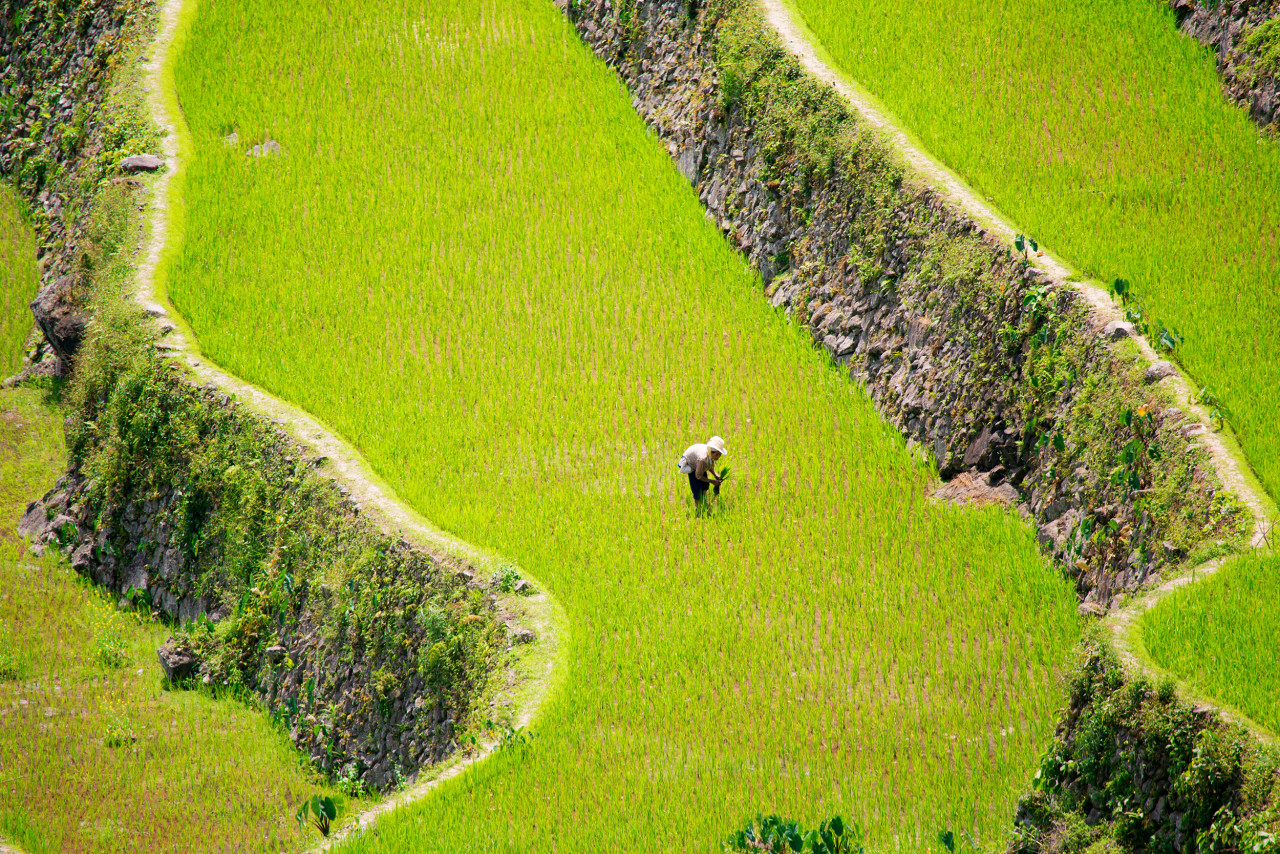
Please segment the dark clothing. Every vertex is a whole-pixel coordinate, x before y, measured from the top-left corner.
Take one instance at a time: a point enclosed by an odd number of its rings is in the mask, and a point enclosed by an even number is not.
[[[691,490],[696,503],[700,503],[706,493],[711,486],[710,482],[698,479],[696,473],[690,473],[688,476]]]

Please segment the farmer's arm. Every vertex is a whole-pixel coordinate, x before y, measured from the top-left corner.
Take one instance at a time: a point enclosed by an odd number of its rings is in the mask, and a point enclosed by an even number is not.
[[[714,463],[709,460],[699,460],[695,467],[695,476],[700,480],[708,482],[718,482],[720,479],[714,470]]]

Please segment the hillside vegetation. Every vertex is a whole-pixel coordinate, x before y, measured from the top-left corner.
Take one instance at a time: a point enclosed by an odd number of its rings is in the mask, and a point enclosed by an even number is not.
[[[522,749],[504,751],[352,844],[357,850],[433,850],[517,846],[522,850],[625,851],[711,846],[757,809],[857,816],[878,848],[918,848],[945,825],[996,841],[1048,735],[1059,694],[1054,675],[1079,633],[1069,586],[1041,558],[1028,526],[1002,511],[962,512],[926,503],[931,473],[843,376],[759,296],[759,283],[708,222],[665,150],[646,132],[613,74],[588,54],[554,6],[541,0],[262,4],[223,0],[201,5],[176,80],[197,150],[186,188],[187,240],[170,273],[171,292],[211,359],[316,413],[354,441],[404,498],[459,537],[509,556],[551,587],[571,618],[568,678]],[[716,513],[697,519],[675,461],[685,446],[714,432],[726,436],[733,474]]]
[[[1043,244],[1104,283],[1125,278],[1137,296],[1129,307],[1158,341],[1162,323],[1184,338],[1177,357],[1231,417],[1247,454],[1270,492],[1280,491],[1280,434],[1274,428],[1280,400],[1280,293],[1275,285],[1280,269],[1280,149],[1251,123],[1244,111],[1224,103],[1211,56],[1180,32],[1165,4],[1141,0],[1104,4],[1077,0],[1055,3],[1026,0],[997,4],[969,0],[869,0],[854,7],[848,0],[794,0],[805,20],[845,71],[879,98],[939,157]]]

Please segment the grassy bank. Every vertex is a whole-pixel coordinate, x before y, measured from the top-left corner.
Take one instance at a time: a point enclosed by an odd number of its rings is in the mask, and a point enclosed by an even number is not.
[[[1280,406],[1280,293],[1274,285],[1280,265],[1275,234],[1280,221],[1280,147],[1260,134],[1244,112],[1223,102],[1212,57],[1178,31],[1166,4],[1137,0],[1111,4],[1018,0],[1012,3],[870,0],[852,13],[849,0],[794,0],[806,21],[843,69],[885,103],[929,150],[1005,211],[1015,223],[1093,277],[1109,282],[1120,276],[1131,283],[1153,334],[1165,323],[1186,339],[1176,352],[1198,385],[1208,385],[1230,414],[1246,452],[1270,492],[1280,491],[1280,435],[1273,428]]]
[[[1074,597],[1039,555],[1029,528],[1006,513],[953,511],[926,503],[931,474],[855,388],[760,298],[759,283],[727,247],[662,149],[645,131],[615,77],[588,54],[553,5],[537,0],[475,4],[438,0],[413,8],[369,0],[341,9],[310,2],[270,7],[243,2],[201,3],[176,80],[197,150],[187,178],[187,240],[170,273],[172,296],[214,361],[315,413],[353,440],[402,496],[458,537],[509,556],[550,586],[571,617],[570,676],[527,747],[498,755],[353,845],[358,849],[417,850],[496,849],[625,851],[679,847],[708,850],[749,812],[774,809],[808,817],[839,811],[862,820],[877,848],[917,847],[946,825],[996,840],[1048,734],[1059,695],[1054,675],[1077,637]],[[686,444],[724,434],[734,474],[716,514],[696,519],[675,461]],[[261,158],[247,152],[270,139],[283,150]]]

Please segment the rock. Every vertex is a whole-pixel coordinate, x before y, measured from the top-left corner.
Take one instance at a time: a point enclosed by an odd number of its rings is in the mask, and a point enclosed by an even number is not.
[[[521,579],[514,584],[514,592],[524,595],[529,595],[534,592],[532,587],[527,580]]]
[[[280,645],[273,645],[266,648],[265,653],[266,657],[271,664],[278,664],[283,660],[286,654],[286,648]]]
[[[164,165],[164,160],[154,155],[148,154],[129,156],[122,161],[120,167],[122,171],[131,173],[142,172],[154,172]]]
[[[992,438],[992,429],[990,425],[985,425],[971,443],[963,458],[963,463],[966,467],[979,465],[989,450]]]
[[[516,628],[511,631],[511,636],[513,644],[525,644],[532,643],[535,639],[536,635],[532,630],[525,628]]]
[[[930,335],[933,325],[933,321],[926,317],[920,317],[912,320],[908,327],[908,343],[910,347],[915,348],[919,347],[926,343]]]
[[[678,158],[678,169],[687,180],[696,185],[698,176],[702,165],[702,153],[700,149],[694,148],[682,150]]]
[[[266,157],[277,154],[283,154],[283,148],[279,143],[273,140],[267,140],[266,142],[252,146],[247,152],[247,156],[254,157]]]
[[[1078,614],[1083,617],[1091,615],[1101,617],[1107,615],[1107,609],[1096,602],[1086,602],[1078,605]]]
[[[234,131],[224,137],[224,143],[233,147],[239,142],[238,132]]]
[[[25,513],[19,522],[16,532],[25,539],[38,534],[44,527],[47,520],[44,505],[40,500],[29,502]]]
[[[1106,339],[1110,341],[1116,341],[1128,338],[1133,337],[1135,329],[1131,323],[1120,321],[1113,321],[1106,324],[1104,328],[1103,334]]]
[[[474,582],[475,576],[473,572],[466,570],[458,570],[455,574],[455,578],[459,581],[469,586]]]
[[[177,683],[194,675],[200,663],[199,659],[192,651],[178,646],[174,639],[170,638],[167,642],[158,649],[158,658],[167,678],[170,682]]]
[[[76,282],[74,276],[63,276],[44,286],[30,305],[34,317],[49,343],[61,358],[68,359],[77,351],[89,319],[74,305],[73,294]]]
[[[74,552],[71,559],[71,566],[77,573],[86,574],[90,571],[92,560],[93,544],[88,541],[77,548]]]
[[[1147,369],[1144,376],[1144,380],[1146,384],[1152,384],[1169,377],[1176,376],[1178,372],[1174,365],[1170,361],[1162,360],[1154,363]]]

